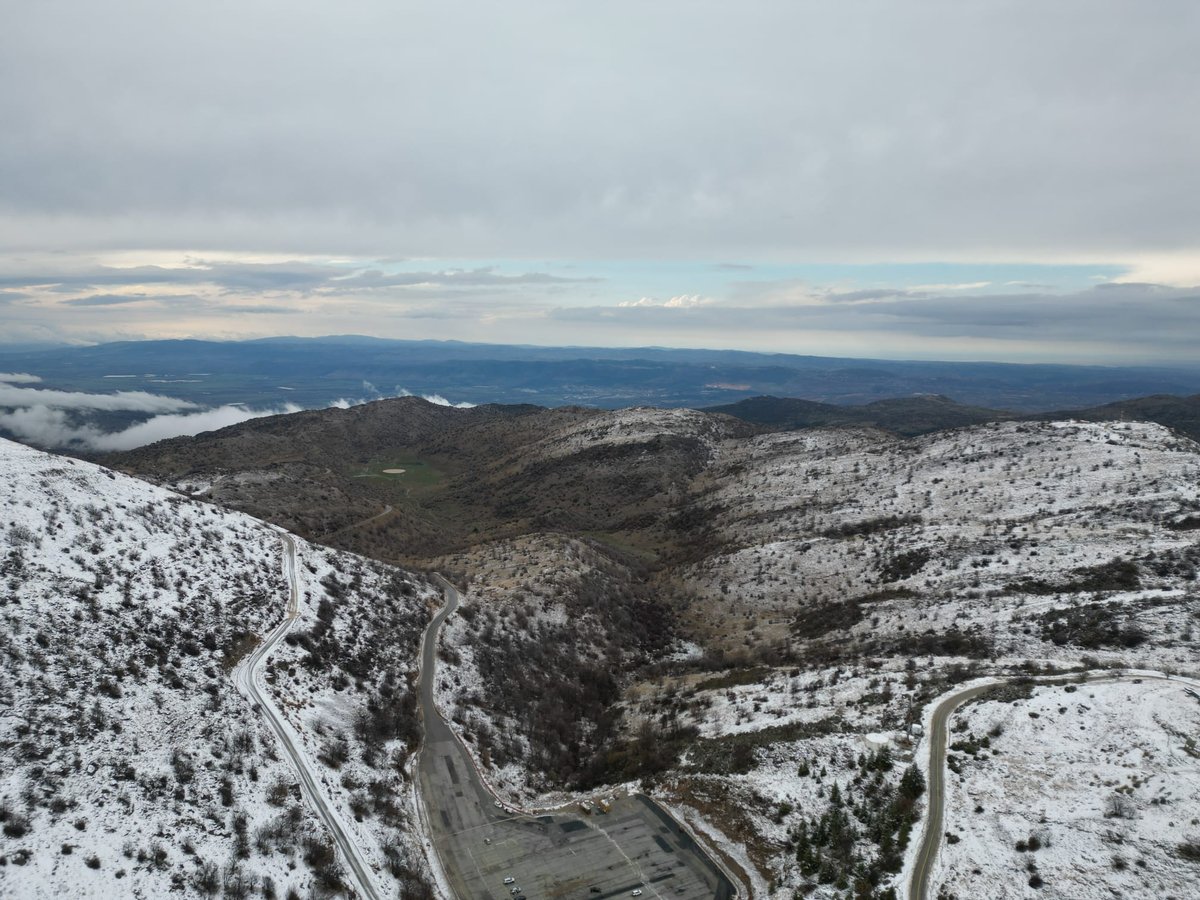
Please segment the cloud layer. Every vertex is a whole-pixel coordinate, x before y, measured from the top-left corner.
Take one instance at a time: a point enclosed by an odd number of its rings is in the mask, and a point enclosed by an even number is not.
[[[998,358],[1125,360],[1181,356],[1180,329],[1195,327],[1194,300],[1145,288],[1113,298],[1035,271],[997,272],[1009,263],[1074,266],[1104,280],[1137,280],[1187,288],[1200,282],[1200,117],[1189,114],[1200,95],[1200,5],[1186,0],[969,3],[947,0],[732,4],[707,0],[565,4],[541,0],[416,5],[366,0],[345,8],[307,1],[226,3],[68,0],[11,5],[0,31],[0,120],[18,140],[0,141],[0,338],[22,342],[349,333],[549,344],[646,343],[921,357],[985,353]],[[914,281],[777,271],[787,265],[933,262],[975,266]],[[624,260],[624,268],[566,261]],[[692,263],[656,270],[647,261]]]
[[[6,259],[0,253],[0,288],[21,294],[0,308],[9,338],[100,341],[146,337],[242,337],[368,333],[379,336],[554,345],[688,346],[892,358],[982,358],[1019,361],[1194,364],[1194,335],[1200,333],[1200,288],[1118,281],[1120,269],[1087,267],[991,266],[842,267],[835,270],[792,266],[583,263],[536,268],[511,264],[432,269],[418,263],[347,260],[245,260],[191,256],[155,265],[120,266],[100,260]],[[90,396],[59,395],[11,380],[0,388],[0,402],[155,412],[186,412],[189,407],[175,399],[137,392]],[[658,289],[655,294],[632,293],[646,285]]]
[[[1198,96],[1200,7],[1184,0],[1147,4],[1110,0],[976,4],[947,0],[729,4],[694,0],[567,5],[542,0],[421,6],[366,0],[350,7],[255,0],[221,7],[185,2],[67,0],[12,5],[0,36],[0,116],[17,139],[0,146],[0,243],[13,247],[247,249],[360,255],[647,258],[1032,259],[1113,253],[1194,251],[1200,230],[1195,160],[1200,154],[1200,118],[1188,114]]]
[[[0,373],[0,428],[8,431],[21,441],[45,448],[75,448],[101,452],[126,450],[169,438],[215,430],[255,418],[301,411],[302,407],[292,404],[257,409],[231,404],[203,409],[193,402],[141,392],[121,392],[102,394],[19,388],[12,385],[40,382],[40,377],[26,373]],[[89,421],[89,415],[100,411],[146,413],[149,418],[118,430],[106,430]],[[333,406],[345,408],[385,397],[373,385],[364,381],[365,398],[338,400]],[[454,403],[437,394],[422,396],[428,402],[458,408],[472,408],[474,404],[464,402]],[[415,395],[398,386],[393,396],[404,397]]]

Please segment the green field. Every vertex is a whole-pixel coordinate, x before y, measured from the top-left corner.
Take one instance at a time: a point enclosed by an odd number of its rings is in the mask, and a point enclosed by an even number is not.
[[[444,473],[425,460],[406,455],[376,458],[354,468],[349,473],[352,477],[369,479],[373,481],[394,483],[411,489],[426,490],[438,487],[444,480]],[[389,469],[403,469],[403,473],[390,473]]]

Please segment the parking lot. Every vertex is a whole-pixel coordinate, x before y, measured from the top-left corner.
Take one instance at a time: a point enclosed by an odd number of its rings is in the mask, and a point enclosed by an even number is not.
[[[416,770],[429,835],[453,892],[459,900],[539,900],[566,898],[585,900],[638,896],[646,900],[730,900],[736,893],[728,878],[665,811],[644,796],[615,797],[607,813],[598,807],[589,814],[574,808],[534,817],[503,808],[483,785],[467,753],[436,708],[432,688],[437,634],[442,621],[458,606],[458,591],[443,581],[448,603],[429,625],[423,650],[420,695],[425,739]]]
[[[528,900],[571,898],[591,900],[628,896],[638,889],[645,898],[681,900],[728,900],[734,893],[728,880],[672,819],[649,801],[640,797],[616,797],[608,814],[567,811],[534,817],[496,807],[494,799],[484,791],[453,739],[428,743],[421,775],[435,846],[454,891],[461,900],[511,900],[514,887]],[[506,886],[506,876],[515,880]]]

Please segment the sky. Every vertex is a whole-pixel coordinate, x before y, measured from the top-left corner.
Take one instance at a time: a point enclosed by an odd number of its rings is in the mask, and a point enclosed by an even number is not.
[[[345,333],[539,344],[692,346],[875,357],[1074,362],[1192,362],[1200,323],[1200,54],[1200,5],[1191,0],[987,2],[675,2],[348,3],[47,0],[8,5],[0,40],[0,342],[80,342],[163,337],[237,338]]]

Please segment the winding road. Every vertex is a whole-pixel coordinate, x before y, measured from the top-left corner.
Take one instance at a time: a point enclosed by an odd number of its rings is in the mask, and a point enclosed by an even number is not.
[[[648,900],[670,896],[671,900],[733,900],[740,896],[734,881],[670,814],[646,796],[615,794],[607,799],[607,813],[585,814],[575,804],[528,813],[505,802],[491,790],[470,753],[437,708],[435,687],[438,641],[441,624],[459,607],[460,595],[454,587],[438,575],[446,601],[425,630],[421,652],[419,699],[425,733],[414,781],[431,863],[447,900],[508,900],[512,885],[533,898],[586,897],[598,900],[644,894]]]
[[[317,769],[307,757],[291,729],[261,683],[261,667],[287,633],[299,615],[299,589],[296,558],[296,542],[290,534],[279,531],[285,550],[285,568],[289,583],[289,595],[285,616],[254,651],[240,662],[233,675],[238,690],[258,708],[271,728],[292,766],[306,798],[330,833],[343,860],[348,874],[359,895],[370,900],[381,900],[385,896],[376,886],[371,867],[337,815],[328,796],[322,791]]]
[[[1001,685],[1018,681],[1015,677],[997,678],[985,684],[979,684],[951,694],[941,699],[934,708],[929,729],[929,759],[926,773],[928,790],[928,812],[909,885],[908,900],[928,900],[932,873],[942,843],[945,806],[945,782],[948,722],[953,713],[964,704]],[[1127,681],[1166,681],[1197,687],[1196,682],[1191,679],[1155,673],[1135,673],[1111,674],[1106,672],[1099,677],[1091,678],[1092,672],[1085,671],[1058,675],[1035,677],[1031,680],[1037,684],[1069,683],[1075,681],[1084,681],[1093,684]]]
[[[945,757],[947,746],[947,727],[949,718],[961,705],[993,689],[1002,681],[973,687],[951,695],[943,699],[934,709],[929,732],[929,744],[930,752],[927,776],[928,802],[928,813],[909,889],[909,900],[925,900],[928,894],[929,882],[941,843],[944,817]]]

